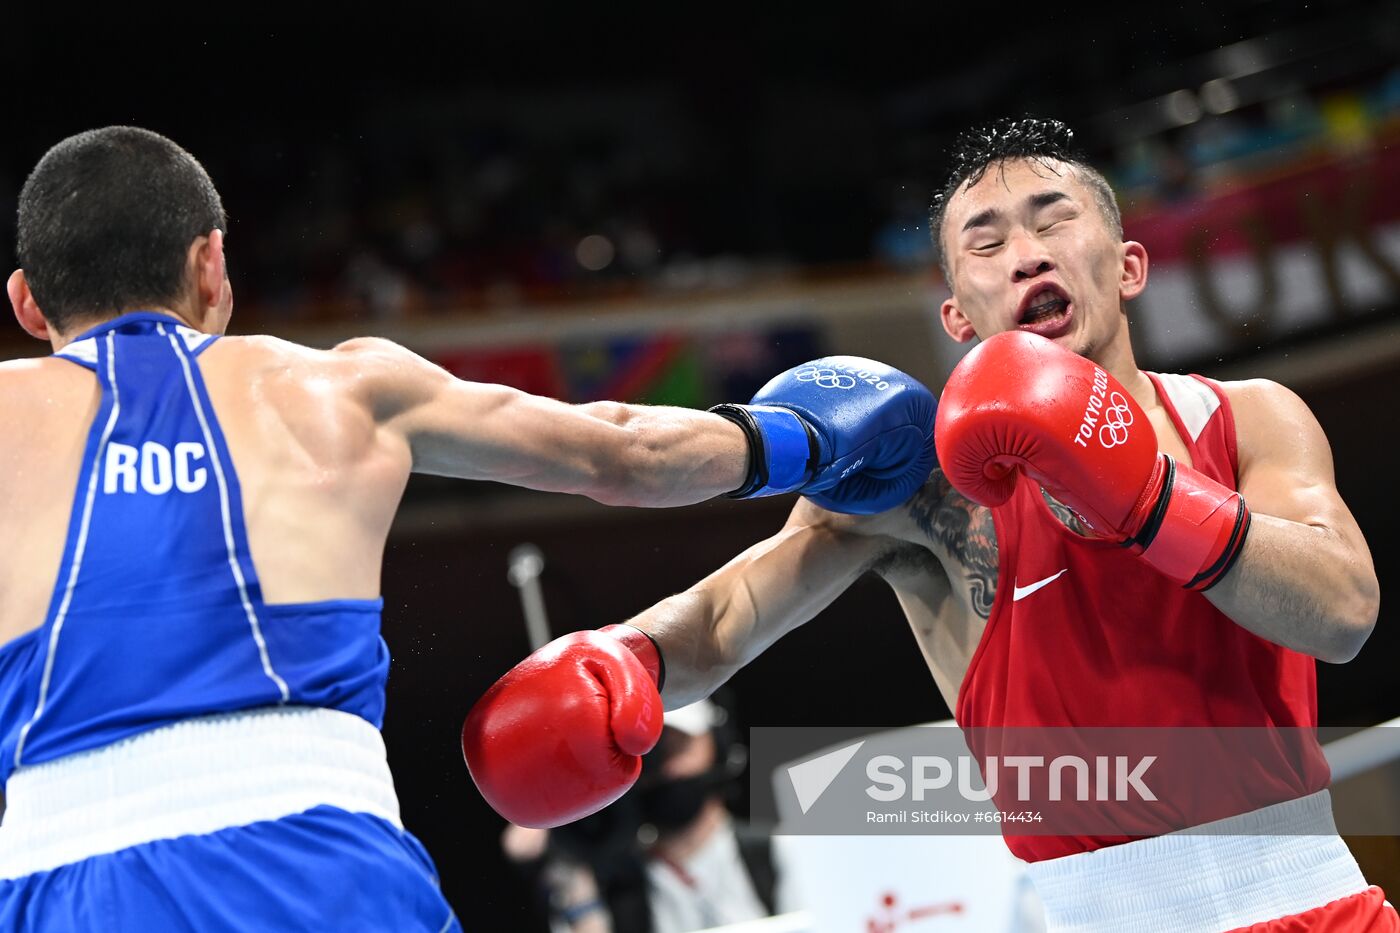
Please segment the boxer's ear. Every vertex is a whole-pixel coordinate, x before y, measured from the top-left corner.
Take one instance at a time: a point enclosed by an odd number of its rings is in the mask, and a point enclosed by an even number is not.
[[[944,329],[953,339],[960,343],[967,343],[976,337],[976,333],[970,321],[957,305],[954,298],[950,297],[942,303],[940,310],[941,318]]]
[[[23,269],[16,269],[7,280],[7,291],[15,316],[21,327],[29,334],[39,340],[52,341],[50,326],[40,310],[29,287]]]
[[[1125,241],[1122,245],[1123,254],[1120,281],[1120,297],[1125,301],[1135,298],[1144,290],[1147,283],[1149,262],[1146,248],[1138,241]]]
[[[190,244],[187,254],[187,280],[193,282],[195,310],[203,318],[213,313],[216,317],[224,304],[231,302],[224,251],[224,233],[215,227],[208,235],[195,238]]]

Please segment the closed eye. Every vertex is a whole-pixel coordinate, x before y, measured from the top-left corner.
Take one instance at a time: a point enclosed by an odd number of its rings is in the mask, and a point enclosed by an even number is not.
[[[1001,241],[998,241],[990,243],[975,245],[971,248],[975,251],[981,251],[993,249],[1002,245]]]

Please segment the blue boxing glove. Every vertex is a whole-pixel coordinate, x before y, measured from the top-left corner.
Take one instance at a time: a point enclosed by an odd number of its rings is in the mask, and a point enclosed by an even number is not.
[[[933,432],[936,410],[935,396],[917,380],[885,364],[857,357],[840,356],[817,359],[794,368],[768,382],[747,405],[721,404],[709,410],[738,424],[747,434],[750,449],[749,474],[743,486],[728,495],[734,498],[749,498],[798,491],[829,511],[872,515],[903,503],[925,482],[936,462]]]

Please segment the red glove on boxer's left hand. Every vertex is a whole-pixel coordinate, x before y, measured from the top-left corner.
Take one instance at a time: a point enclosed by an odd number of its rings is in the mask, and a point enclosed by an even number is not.
[[[612,625],[599,630],[570,633],[542,647],[498,680],[474,706],[463,725],[462,744],[467,766],[482,795],[500,815],[520,826],[550,828],[585,817],[618,799],[636,780],[641,770],[641,757],[657,743],[662,730],[663,704],[658,690],[664,673],[659,651],[646,633],[626,625]]]
[[[1098,534],[1116,538],[1168,577],[1191,589],[1204,590],[1226,575],[1241,550],[1249,525],[1249,510],[1239,494],[1158,450],[1156,435],[1146,415],[1125,388],[1099,366],[1037,335],[1016,331],[995,335],[971,352],[952,373],[940,401],[935,433],[939,460],[951,484],[971,500],[992,508],[1011,497],[1021,469],[1054,497],[1080,515]]]

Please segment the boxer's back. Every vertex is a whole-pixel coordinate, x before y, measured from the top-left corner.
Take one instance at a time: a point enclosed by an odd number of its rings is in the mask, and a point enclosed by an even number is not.
[[[355,395],[350,359],[266,337],[223,337],[196,358],[219,424],[225,434],[242,494],[250,546],[267,603],[285,603],[378,596],[383,542],[411,466],[410,454],[403,442],[376,428],[371,414]],[[84,448],[102,397],[94,372],[55,356],[0,364],[0,512],[0,541],[12,542],[0,567],[0,645],[40,626],[50,602],[69,526]]]
[[[352,354],[319,353],[265,338],[220,341],[162,314],[133,314],[99,326],[44,361],[13,366],[5,374],[30,413],[7,415],[5,444],[13,453],[0,480],[16,509],[7,510],[0,532],[18,544],[4,570],[5,641],[0,646],[0,781],[14,768],[72,754],[189,717],[280,704],[327,707],[380,724],[387,653],[379,634],[378,567],[385,535],[412,461],[405,441],[379,428],[356,383]]]

